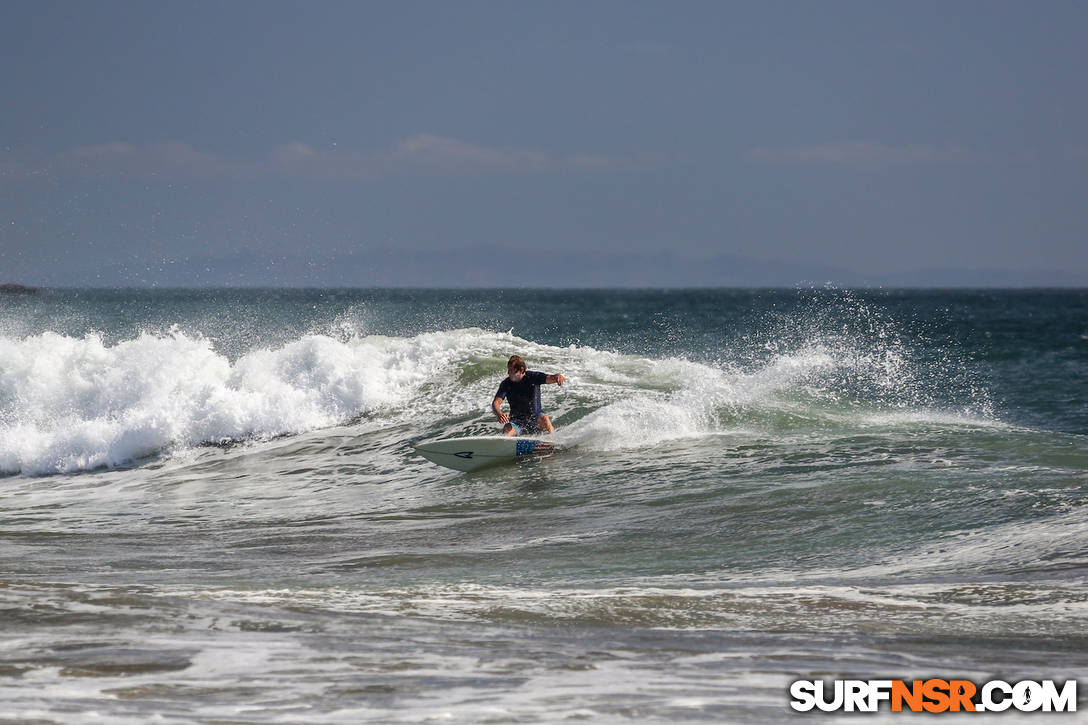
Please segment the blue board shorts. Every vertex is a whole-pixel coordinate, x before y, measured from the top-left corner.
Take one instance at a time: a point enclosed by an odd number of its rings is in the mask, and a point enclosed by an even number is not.
[[[507,424],[514,427],[515,436],[528,435],[535,434],[540,432],[535,420],[519,419],[510,419],[508,423],[503,425],[504,430]]]

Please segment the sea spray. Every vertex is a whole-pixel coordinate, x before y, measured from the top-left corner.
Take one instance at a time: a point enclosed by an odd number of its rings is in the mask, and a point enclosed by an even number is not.
[[[62,291],[0,302],[0,427],[6,471],[45,474],[0,476],[0,701],[14,720],[80,723],[90,712],[109,722],[179,721],[342,722],[630,720],[762,723],[788,720],[789,683],[839,673],[850,678],[1084,679],[1088,669],[1085,525],[1088,417],[1084,339],[1088,294],[1079,292],[599,291],[214,291]],[[545,408],[572,445],[560,454],[465,475],[435,466],[412,451],[418,439],[498,431],[487,408],[511,352],[570,381],[541,391]]]
[[[256,349],[232,363],[214,350],[211,340],[175,331],[167,335],[145,334],[109,347],[95,334],[79,339],[49,333],[0,342],[0,400],[4,400],[3,421],[0,425],[0,471],[39,474],[125,465],[168,449],[216,442],[290,434],[334,425],[362,412],[401,402],[437,369],[433,360],[425,363],[435,345],[427,335],[410,341],[382,338],[344,342],[321,336],[307,336],[276,349]]]
[[[96,332],[78,338],[47,332],[3,341],[0,357],[0,472],[42,474],[128,465],[149,457],[198,445],[289,435],[347,423],[362,414],[383,416],[388,424],[421,423],[465,415],[486,423],[486,408],[507,354],[518,351],[543,370],[564,372],[572,383],[545,396],[564,438],[589,448],[623,449],[756,428],[772,433],[899,411],[925,416],[949,413],[947,402],[931,389],[939,380],[919,374],[920,366],[889,322],[873,322],[874,313],[856,309],[848,297],[835,330],[823,311],[794,321],[776,334],[764,328],[748,344],[719,349],[717,362],[626,354],[581,345],[553,346],[505,333],[473,328],[427,332],[408,337],[363,334],[353,314],[338,315],[325,326],[330,334],[307,333],[278,347],[253,347],[232,359],[218,350],[218,341],[174,326],[164,334],[146,333],[109,345]],[[958,408],[972,410],[987,408],[970,394],[959,394]]]

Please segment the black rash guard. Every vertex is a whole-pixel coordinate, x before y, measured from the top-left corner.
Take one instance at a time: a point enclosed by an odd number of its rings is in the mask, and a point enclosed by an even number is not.
[[[515,383],[508,378],[504,379],[500,384],[494,397],[508,400],[510,410],[510,420],[520,426],[527,426],[535,427],[537,419],[542,412],[540,397],[540,385],[546,384],[547,374],[535,371],[526,371],[521,381]]]

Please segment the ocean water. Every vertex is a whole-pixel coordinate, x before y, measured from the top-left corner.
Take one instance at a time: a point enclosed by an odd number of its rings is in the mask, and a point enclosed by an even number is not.
[[[830,678],[1088,679],[1088,291],[854,291],[813,289],[774,291],[57,291],[0,297],[0,722],[68,723],[645,722],[788,722],[801,718],[788,707],[791,680]],[[542,390],[562,453],[466,475],[438,467],[413,454],[411,443],[435,437],[497,433],[487,407],[513,353],[569,382]]]

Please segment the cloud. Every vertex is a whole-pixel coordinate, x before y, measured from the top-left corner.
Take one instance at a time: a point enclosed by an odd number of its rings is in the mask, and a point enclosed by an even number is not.
[[[746,158],[757,162],[787,164],[827,164],[852,167],[871,168],[905,165],[960,164],[976,160],[979,156],[959,146],[939,147],[925,145],[895,146],[866,141],[847,142],[794,148],[756,148],[745,154]]]
[[[645,165],[652,157],[625,159],[587,154],[559,156],[536,150],[485,146],[431,134],[421,134],[395,142],[389,150],[369,153],[317,149],[299,142],[283,145],[257,159],[239,160],[205,152],[178,141],[139,145],[117,141],[80,148],[62,155],[45,165],[56,173],[102,177],[139,178],[167,177],[216,178],[274,175],[293,177],[343,179],[371,179],[390,176],[446,176],[604,171]],[[24,165],[11,163],[6,170],[12,175],[19,175]]]
[[[62,156],[60,160],[61,169],[92,175],[136,177],[179,175],[200,177],[233,175],[243,169],[246,164],[200,151],[181,142],[162,142],[139,146],[121,142],[110,142],[104,144],[82,147]]]
[[[556,159],[543,152],[508,148],[490,148],[428,134],[423,134],[397,142],[392,152],[380,156],[394,169],[444,173],[459,172],[482,173],[531,173],[551,171],[567,166],[563,159]]]
[[[280,147],[273,152],[270,166],[283,172],[323,176],[364,178],[395,175],[452,175],[521,174],[547,173],[571,170],[606,170],[633,166],[633,161],[593,155],[554,156],[542,151],[513,148],[489,147],[431,134],[421,134],[397,142],[387,151],[369,154],[319,151],[300,143]]]
[[[371,178],[378,175],[368,161],[368,155],[351,152],[335,152],[319,151],[305,144],[297,142],[277,147],[267,157],[252,164],[253,170],[276,175],[324,178]]]

